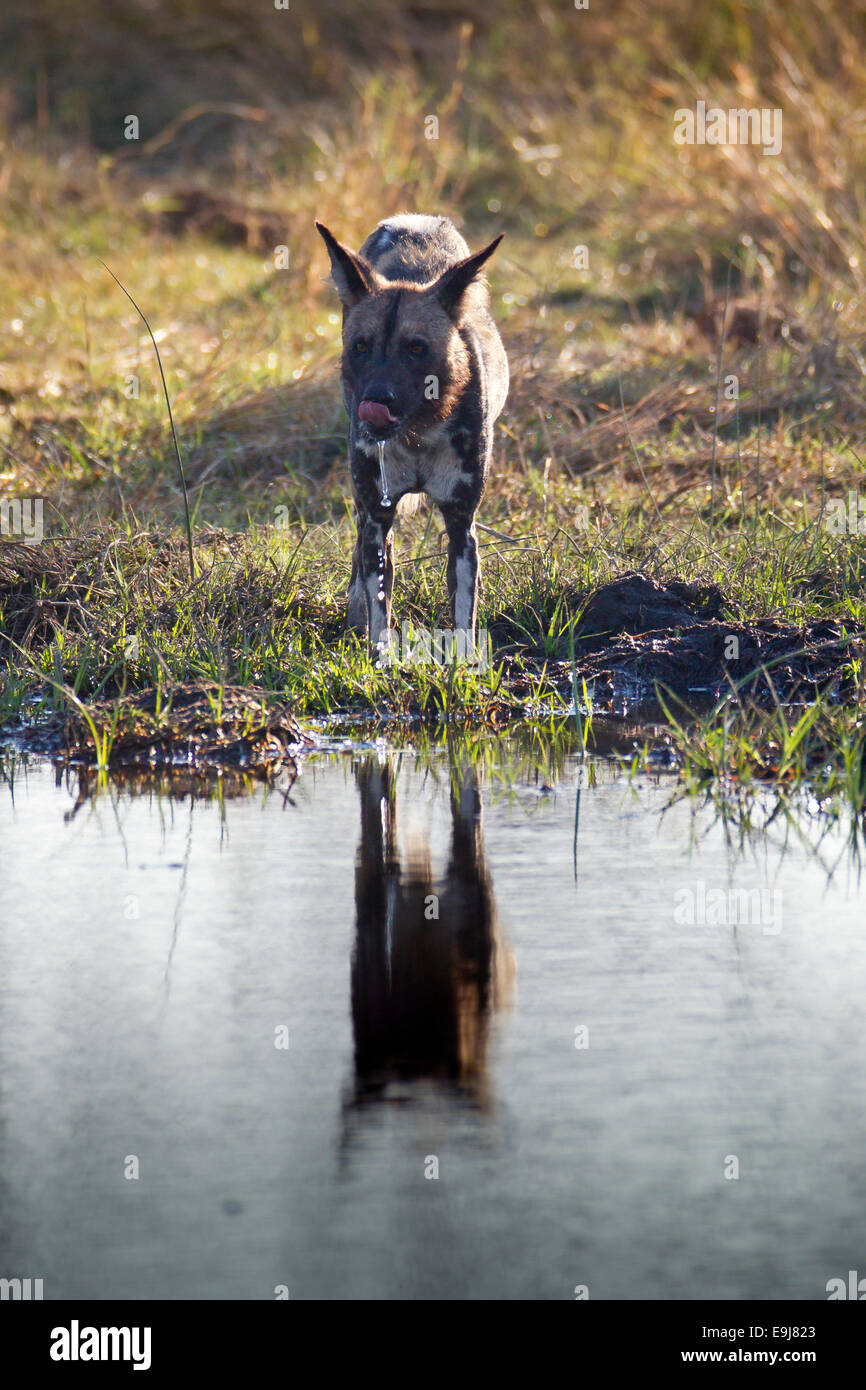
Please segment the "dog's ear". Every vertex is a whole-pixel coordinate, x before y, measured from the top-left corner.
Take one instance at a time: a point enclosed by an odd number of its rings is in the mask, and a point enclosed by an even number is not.
[[[315,224],[326,245],[330,259],[332,279],[337,289],[340,300],[346,309],[351,309],[374,288],[373,273],[371,267],[358,255],[339,242],[325,226],[317,221]]]
[[[458,262],[449,268],[430,286],[429,293],[435,296],[449,315],[454,316],[459,312],[463,297],[470,284],[474,281],[487,261],[496,250],[504,234],[500,234],[484,249]]]

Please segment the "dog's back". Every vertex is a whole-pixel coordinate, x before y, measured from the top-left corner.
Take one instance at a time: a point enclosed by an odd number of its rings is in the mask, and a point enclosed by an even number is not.
[[[381,221],[360,248],[360,255],[381,275],[389,280],[426,284],[434,280],[447,269],[470,254],[468,245],[448,218],[421,214],[401,214]]]

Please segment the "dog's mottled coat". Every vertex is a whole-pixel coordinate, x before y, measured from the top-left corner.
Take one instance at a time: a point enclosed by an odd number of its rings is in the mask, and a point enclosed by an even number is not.
[[[480,272],[501,238],[474,255],[448,218],[407,214],[383,220],[355,254],[339,243],[327,229],[317,222],[331,259],[332,277],[343,305],[342,388],[349,419],[350,465],[358,528],[348,600],[348,623],[377,643],[390,625],[393,572],[391,533],[397,502],[408,493],[425,493],[440,507],[448,537],[447,577],[454,626],[475,637],[479,570],[474,520],[490,466],[494,422],[502,410],[508,390],[508,361],[489,308],[489,294]],[[387,490],[383,501],[378,441],[385,440],[384,461]]]

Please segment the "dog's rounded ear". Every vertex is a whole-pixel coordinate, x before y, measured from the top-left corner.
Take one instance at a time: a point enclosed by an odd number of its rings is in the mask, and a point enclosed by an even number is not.
[[[364,259],[351,251],[334,237],[327,227],[317,221],[315,224],[326,245],[331,263],[331,275],[341,301],[346,309],[353,308],[363,297],[371,292],[374,286],[372,269]]]
[[[479,274],[487,260],[492,256],[503,238],[503,232],[482,250],[458,262],[449,268],[430,286],[429,293],[435,296],[449,315],[454,316],[459,313],[464,295],[466,291]]]

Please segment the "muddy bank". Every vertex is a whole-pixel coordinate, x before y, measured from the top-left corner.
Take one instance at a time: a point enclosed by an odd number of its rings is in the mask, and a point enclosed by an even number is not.
[[[62,762],[90,766],[97,764],[147,773],[207,771],[250,773],[267,776],[286,769],[295,771],[297,755],[314,744],[285,705],[254,690],[202,681],[161,690],[149,689],[120,699],[95,701],[83,708],[53,714],[16,736],[16,745]]]
[[[864,653],[864,628],[852,621],[822,619],[798,625],[775,619],[743,621],[728,616],[732,610],[719,589],[678,582],[663,585],[640,574],[625,575],[593,592],[583,609],[575,634],[575,664],[578,689],[585,680],[595,708],[610,713],[630,713],[657,704],[657,695],[693,710],[703,710],[724,697],[769,707],[778,702],[810,701],[823,692],[851,702],[859,697],[850,661]],[[563,694],[571,693],[573,675],[570,662],[560,664],[557,686]]]
[[[494,667],[470,700],[444,700],[436,684],[428,688],[411,662],[394,669],[387,682],[345,675],[360,653],[344,631],[344,579],[325,573],[327,596],[323,597],[320,570],[291,555],[279,564],[249,538],[211,529],[196,536],[198,577],[189,579],[183,538],[146,532],[123,538],[103,531],[45,541],[38,546],[7,542],[0,546],[0,652],[14,688],[10,709],[19,709],[21,684],[34,696],[46,693],[46,670],[78,689],[126,690],[153,681],[157,664],[183,679],[201,667],[185,654],[220,647],[228,682],[248,679],[250,668],[267,673],[261,683],[291,693],[304,678],[288,655],[301,649],[319,653],[321,688],[304,708],[360,717],[382,725],[404,722],[495,728],[545,708],[560,709],[586,686],[594,713],[645,722],[665,718],[660,699],[679,719],[686,711],[705,712],[723,698],[769,710],[778,702],[811,702],[821,695],[851,706],[861,698],[854,666],[866,643],[864,629],[852,620],[826,616],[803,623],[740,616],[734,603],[716,587],[627,573],[590,591],[564,591],[563,608],[575,621],[573,667],[567,624],[552,655],[543,642],[545,612],[532,609],[535,631],[506,608],[489,622]],[[152,690],[87,706],[97,728],[96,740],[83,711],[74,706],[15,736],[15,743],[62,758],[101,762],[95,743],[111,736],[112,765],[267,767],[304,737],[290,710],[263,691],[232,684],[224,688],[218,720],[219,692],[215,684],[175,685],[170,728]],[[126,656],[130,633],[140,637],[141,655]]]

